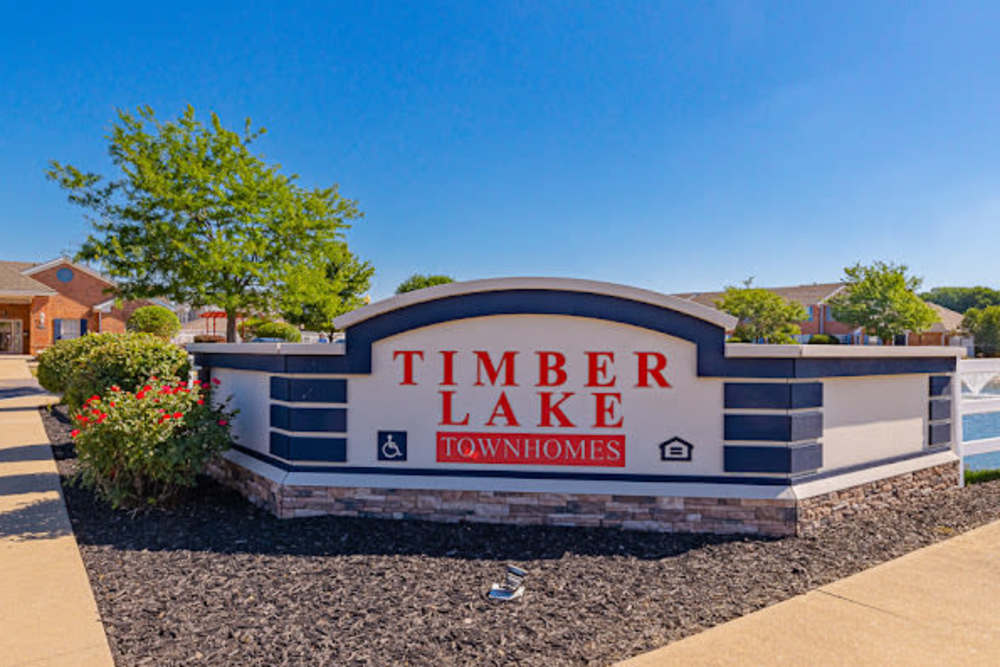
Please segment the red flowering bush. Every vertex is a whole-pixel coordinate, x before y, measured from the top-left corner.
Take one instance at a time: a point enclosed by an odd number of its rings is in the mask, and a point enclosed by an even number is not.
[[[193,486],[197,476],[214,456],[229,448],[231,440],[229,425],[234,413],[222,405],[213,406],[210,385],[195,381],[191,386],[174,380],[162,381],[153,376],[147,384],[130,393],[113,384],[103,396],[91,395],[71,417],[76,427],[72,433],[80,466],[79,481],[114,507],[137,507],[167,503],[183,488]]]

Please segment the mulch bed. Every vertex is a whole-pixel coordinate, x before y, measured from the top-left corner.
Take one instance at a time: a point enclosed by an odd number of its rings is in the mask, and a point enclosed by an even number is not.
[[[75,464],[66,416],[41,411],[62,474],[70,515],[115,658],[119,665],[208,663],[215,664],[606,664],[646,651],[814,588],[1000,517],[1000,481],[954,490],[900,511],[887,511],[807,537],[776,540],[634,533],[603,529],[520,527],[321,517],[279,521],[207,478],[176,508],[136,516],[112,510],[96,501],[90,492],[65,483]],[[525,598],[501,604],[484,598],[491,582],[501,582],[508,561],[528,569]]]

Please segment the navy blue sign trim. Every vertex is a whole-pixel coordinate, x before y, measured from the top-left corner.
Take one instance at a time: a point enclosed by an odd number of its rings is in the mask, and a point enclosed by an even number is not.
[[[730,409],[793,409],[823,407],[823,387],[821,382],[789,383],[736,383],[726,382],[724,388],[724,407]]]
[[[950,419],[951,415],[951,410],[952,404],[950,399],[929,400],[929,419],[933,421]]]
[[[931,376],[929,379],[929,392],[930,396],[942,396],[950,393],[951,385],[951,376]]]
[[[951,438],[951,426],[950,422],[945,422],[941,423],[929,424],[929,444],[934,445],[949,442]]]
[[[314,379],[270,377],[270,398],[290,402],[314,402],[347,403],[347,379]]]
[[[822,445],[818,443],[805,443],[800,445],[786,446],[735,446],[725,445],[724,450],[724,471],[729,472],[768,473],[784,473],[793,474],[817,470],[822,467]]]
[[[817,411],[786,414],[728,414],[724,416],[724,440],[729,441],[739,440],[748,441],[767,441],[790,442],[818,438],[822,435],[823,427],[822,413]]]
[[[270,426],[290,431],[347,433],[347,410],[343,408],[301,408],[272,404],[270,408]]]
[[[701,377],[800,378],[916,373],[940,373],[954,371],[955,357],[846,359],[726,358],[724,352],[725,331],[721,326],[668,308],[609,295],[559,290],[521,289],[463,294],[420,303],[386,312],[361,322],[347,330],[345,355],[268,355],[200,352],[195,355],[197,365],[293,373],[371,374],[371,346],[376,341],[410,330],[444,322],[484,316],[512,314],[564,315],[619,322],[659,332],[693,342],[697,347],[697,373]]]
[[[688,475],[627,474],[605,473],[568,473],[552,471],[475,470],[410,468],[403,468],[390,465],[376,467],[305,465],[291,464],[234,443],[231,448],[287,472],[335,473],[373,475],[386,475],[485,478],[540,479],[628,482],[737,484],[763,486],[787,486],[790,480],[785,477],[751,477]]]
[[[346,438],[330,438],[291,436],[280,433],[270,432],[269,452],[284,459],[293,460],[325,461],[332,462],[346,462]],[[244,451],[244,447],[239,450]]]

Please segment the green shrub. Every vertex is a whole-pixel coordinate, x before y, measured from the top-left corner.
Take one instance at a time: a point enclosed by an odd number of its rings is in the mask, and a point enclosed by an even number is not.
[[[157,305],[149,305],[136,309],[128,319],[127,327],[129,331],[150,333],[166,340],[173,338],[181,330],[181,322],[175,313],[165,307]]]
[[[197,477],[212,458],[230,446],[229,425],[233,414],[223,406],[213,408],[208,386],[195,383],[189,388],[183,384],[151,379],[136,392],[111,389],[107,394],[90,396],[72,418],[77,427],[72,433],[80,467],[77,479],[114,507],[136,508],[168,503],[184,488],[194,486]]]
[[[278,338],[288,342],[297,342],[301,341],[301,332],[294,326],[285,322],[266,322],[257,326],[255,330],[255,337],[266,338]]]
[[[1000,479],[1000,469],[989,469],[985,470],[964,470],[964,479],[966,484],[984,483]]]
[[[271,321],[260,317],[253,316],[245,318],[238,323],[238,329],[241,339],[245,340],[249,340],[255,337],[257,328],[261,325]]]
[[[66,391],[68,380],[79,363],[93,347],[103,344],[116,334],[105,333],[101,334],[88,334],[79,338],[60,341],[40,353],[38,357],[37,378],[42,387],[53,393],[62,394]]]
[[[108,334],[101,344],[91,347],[75,366],[68,380],[63,398],[70,409],[76,409],[90,396],[103,394],[114,385],[126,391],[134,390],[153,375],[166,380],[186,379],[189,370],[186,352],[178,346],[147,333],[125,333],[121,334]]]
[[[839,338],[826,334],[814,334],[809,338],[808,344],[840,344]]]

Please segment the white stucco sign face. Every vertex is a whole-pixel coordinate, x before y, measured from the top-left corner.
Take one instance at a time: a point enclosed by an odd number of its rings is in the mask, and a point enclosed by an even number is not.
[[[456,320],[408,331],[373,343],[371,375],[352,378],[348,447],[351,463],[461,468],[466,467],[561,469],[586,469],[613,472],[684,474],[721,472],[722,462],[722,383],[696,377],[696,344],[646,329],[604,320],[565,316],[535,315],[497,315]]]

